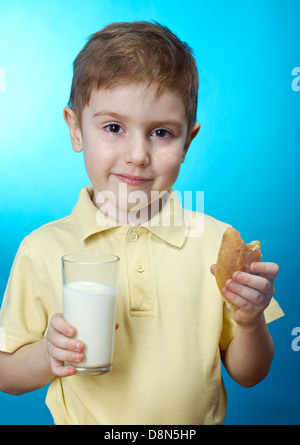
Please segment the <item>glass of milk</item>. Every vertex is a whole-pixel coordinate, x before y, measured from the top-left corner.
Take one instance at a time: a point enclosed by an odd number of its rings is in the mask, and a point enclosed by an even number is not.
[[[63,318],[77,330],[75,338],[80,340],[85,344],[83,361],[79,363],[67,363],[76,367],[76,375],[98,375],[108,373],[112,368],[112,364],[115,324],[116,298],[118,285],[119,257],[111,254],[101,253],[75,253],[62,256],[63,294]]]

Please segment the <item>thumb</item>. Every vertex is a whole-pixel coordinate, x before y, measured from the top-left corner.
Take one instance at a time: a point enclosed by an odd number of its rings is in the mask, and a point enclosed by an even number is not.
[[[213,264],[210,268],[210,272],[214,275],[215,275],[216,264]]]

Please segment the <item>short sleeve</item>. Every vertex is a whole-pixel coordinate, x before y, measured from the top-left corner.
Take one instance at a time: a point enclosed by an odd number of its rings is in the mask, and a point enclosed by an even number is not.
[[[224,301],[223,306],[223,323],[222,330],[220,338],[219,346],[221,351],[226,351],[230,343],[234,336],[236,325],[232,318],[230,305],[227,305]]]
[[[284,316],[284,313],[281,308],[277,301],[273,298],[272,299],[269,306],[267,308],[264,313],[265,315],[266,322],[269,323],[278,319]]]
[[[3,300],[2,307],[0,313],[0,349],[4,352],[13,352],[20,347],[26,344],[38,341],[43,337],[48,325],[48,321],[47,310],[45,300],[45,295],[42,295],[43,291],[43,286],[41,277],[39,272],[31,257],[28,245],[25,239],[20,246],[14,261]]]
[[[223,317],[223,325],[220,340],[219,346],[221,351],[225,351],[228,347],[229,344],[233,338],[235,333],[236,325],[232,318],[231,314],[231,310],[229,306],[224,302]],[[281,308],[276,300],[272,298],[271,302],[264,312],[266,323],[269,323],[285,315],[284,314]]]

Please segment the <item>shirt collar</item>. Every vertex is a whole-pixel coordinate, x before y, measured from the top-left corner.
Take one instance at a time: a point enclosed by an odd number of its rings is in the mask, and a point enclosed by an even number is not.
[[[168,243],[176,247],[182,247],[188,232],[188,228],[185,222],[184,211],[175,192],[171,189],[169,193],[165,204],[161,212],[158,213],[145,224],[141,225],[150,231],[156,236]],[[120,224],[105,216],[93,203],[93,189],[91,184],[81,189],[78,200],[72,212],[72,216],[82,242],[92,235],[107,230],[121,226]]]

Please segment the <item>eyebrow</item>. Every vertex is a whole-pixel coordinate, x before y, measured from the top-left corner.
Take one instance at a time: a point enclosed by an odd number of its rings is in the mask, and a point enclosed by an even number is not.
[[[103,116],[107,116],[114,117],[120,119],[124,118],[126,117],[118,113],[112,112],[108,110],[102,110],[104,111],[95,112],[97,113],[93,114],[93,117]]]
[[[151,121],[151,125],[156,126],[163,125],[161,126],[168,125],[173,125],[182,129],[183,125],[181,121],[174,119],[170,119],[162,120],[164,119],[160,120],[155,120]],[[124,115],[114,112],[107,110],[104,110],[97,112],[92,116],[95,117],[108,116],[119,120],[128,119]]]

